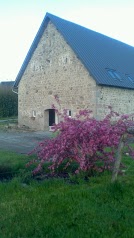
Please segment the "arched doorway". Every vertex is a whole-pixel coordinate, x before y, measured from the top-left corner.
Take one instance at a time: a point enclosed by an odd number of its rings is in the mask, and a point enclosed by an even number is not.
[[[44,130],[47,130],[52,131],[53,129],[53,124],[57,124],[58,122],[58,117],[55,111],[55,109],[48,109],[44,111]]]

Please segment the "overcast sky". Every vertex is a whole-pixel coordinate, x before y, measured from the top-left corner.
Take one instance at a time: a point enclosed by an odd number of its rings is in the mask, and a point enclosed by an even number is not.
[[[41,23],[46,13],[47,12],[51,13],[60,17],[74,22],[96,31],[104,34],[124,42],[130,45],[134,46],[134,0],[0,0],[0,81],[15,80],[15,79],[30,46]]]

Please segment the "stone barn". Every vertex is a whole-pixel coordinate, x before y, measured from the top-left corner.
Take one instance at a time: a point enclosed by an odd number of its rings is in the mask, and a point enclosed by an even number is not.
[[[107,111],[107,106],[111,105],[116,112],[125,113],[130,113],[134,112],[134,48],[126,44],[86,28],[48,13],[47,13],[41,25],[29,50],[14,83],[13,90],[18,92],[18,117],[19,125],[24,125],[37,130],[50,130],[53,123],[57,123],[60,119],[52,107],[52,104],[56,104],[54,97],[58,95],[60,102],[60,110],[67,109],[70,116],[75,117],[76,112],[81,109],[91,109],[95,118],[101,119]]]

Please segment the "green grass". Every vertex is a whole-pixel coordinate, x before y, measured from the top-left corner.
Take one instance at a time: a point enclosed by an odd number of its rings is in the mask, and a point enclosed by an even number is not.
[[[17,123],[17,117],[15,118],[16,117],[12,118],[0,118],[0,120],[6,120],[6,121],[0,122],[0,130],[4,130],[8,128],[5,128],[9,126],[9,124],[13,124],[16,125]],[[13,120],[9,120],[8,122],[8,119],[12,119]]]
[[[8,127],[8,123],[6,122],[0,122],[0,130],[4,130],[7,125]]]
[[[18,177],[18,176],[22,178],[23,181],[28,175],[29,177],[29,174],[31,178],[31,173],[32,168],[30,169],[26,168],[26,163],[27,163],[33,158],[26,155],[20,155],[16,153],[10,152],[0,151],[0,180],[3,181],[12,179],[14,177]]]
[[[17,116],[14,116],[10,117],[0,117],[0,120],[8,120],[12,119],[17,120],[19,118]]]
[[[49,179],[42,182],[38,182],[33,180],[29,183],[24,183],[20,175],[15,174],[13,179],[7,182],[0,182],[0,238],[71,238],[114,238],[118,237],[123,238],[133,238],[134,230],[134,174],[134,161],[130,160],[131,159],[124,155],[124,160],[127,165],[126,171],[124,176],[119,176],[118,182],[111,184],[111,175],[106,173],[98,177],[93,177],[87,182],[79,179],[79,184],[70,183],[61,179]],[[18,155],[0,151],[0,166],[2,166],[4,162],[17,171],[20,171],[28,160],[28,156]]]

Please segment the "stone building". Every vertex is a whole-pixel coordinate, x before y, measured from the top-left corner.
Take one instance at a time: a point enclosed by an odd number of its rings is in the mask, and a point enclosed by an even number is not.
[[[25,125],[38,130],[46,130],[50,129],[53,123],[56,123],[60,120],[52,107],[52,104],[56,104],[54,96],[58,94],[60,101],[60,110],[67,109],[70,116],[74,117],[77,111],[84,108],[92,110],[95,118],[101,119],[107,111],[107,106],[111,105],[116,112],[125,113],[130,113],[134,112],[134,49],[133,47],[111,38],[55,16],[51,14],[47,13],[39,29],[17,76],[14,85],[14,91],[18,91],[18,120],[20,125]]]

